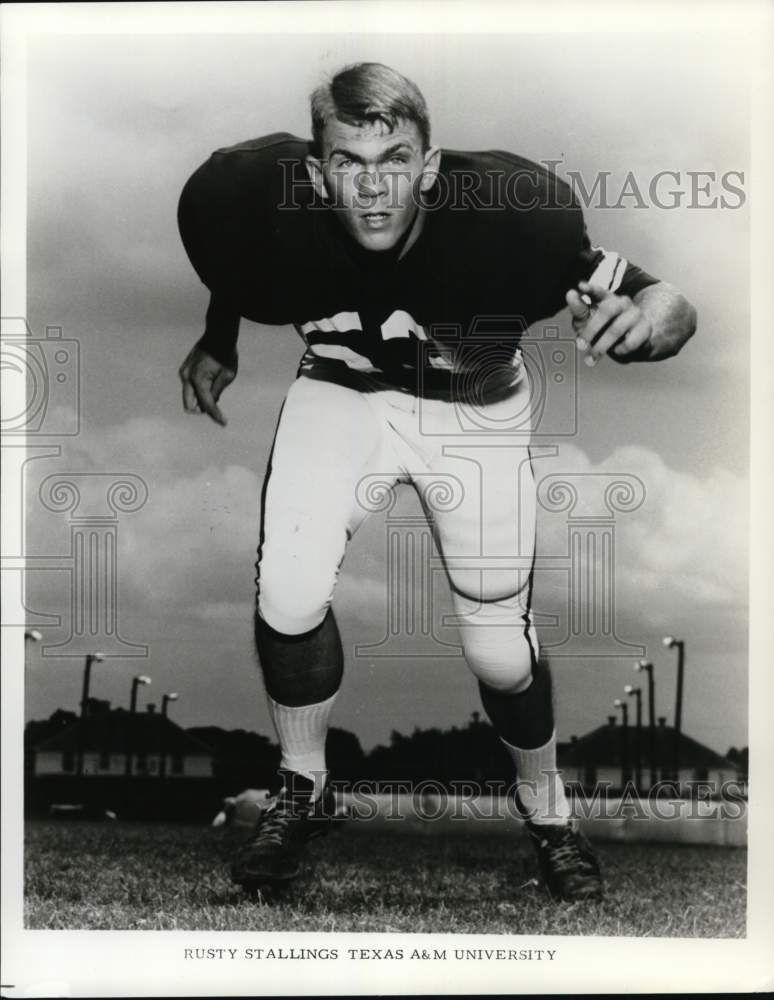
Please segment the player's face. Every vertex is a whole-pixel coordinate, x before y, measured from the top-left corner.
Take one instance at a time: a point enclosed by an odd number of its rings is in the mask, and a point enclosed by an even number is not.
[[[330,203],[347,232],[363,248],[374,251],[390,250],[409,229],[417,216],[420,192],[428,189],[434,181],[439,155],[437,149],[424,150],[419,130],[414,123],[399,123],[391,130],[382,122],[357,126],[334,120],[328,121],[323,135],[321,160],[308,157],[309,172],[320,193]]]

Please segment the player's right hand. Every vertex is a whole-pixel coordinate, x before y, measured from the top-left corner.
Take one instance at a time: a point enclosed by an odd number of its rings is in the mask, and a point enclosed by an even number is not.
[[[237,372],[237,365],[225,366],[197,345],[189,353],[179,370],[179,374],[183,388],[183,406],[185,411],[189,413],[203,412],[221,426],[226,426],[227,421],[217,404],[224,389],[235,379]]]

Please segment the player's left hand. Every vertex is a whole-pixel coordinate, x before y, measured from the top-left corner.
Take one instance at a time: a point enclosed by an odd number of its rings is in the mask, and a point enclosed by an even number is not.
[[[218,405],[219,398],[226,387],[233,382],[237,374],[237,360],[235,355],[233,364],[229,367],[224,365],[196,344],[186,358],[179,370],[183,393],[183,406],[187,413],[205,412],[213,421],[225,427],[228,422]]]
[[[622,363],[639,358],[646,352],[653,331],[651,321],[642,310],[630,297],[618,295],[600,286],[581,281],[577,289],[571,289],[565,297],[572,315],[572,323],[576,336],[578,349],[586,353],[584,363],[592,367],[605,354]]]

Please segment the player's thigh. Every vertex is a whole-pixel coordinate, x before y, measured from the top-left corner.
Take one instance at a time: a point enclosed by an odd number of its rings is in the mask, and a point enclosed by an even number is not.
[[[507,436],[458,440],[444,445],[432,467],[442,482],[446,476],[456,491],[459,501],[428,511],[434,522],[437,541],[446,565],[452,588],[476,600],[493,601],[516,594],[528,587],[534,554],[536,503],[533,473],[527,444],[522,436]]]
[[[530,681],[537,650],[537,637],[530,621],[531,579],[535,538],[535,486],[528,448],[523,438],[506,436],[446,445],[433,469],[441,479],[455,477],[459,501],[433,513],[437,541],[448,573],[466,661],[478,679],[491,688],[508,694],[521,691]]]
[[[264,489],[261,537],[258,568],[261,605],[276,607],[276,617],[285,617],[287,607],[295,607],[302,618],[329,603],[348,539],[365,516],[357,501],[357,484],[380,452],[381,433],[377,420],[363,396],[350,388],[300,377],[289,390],[279,422]]]

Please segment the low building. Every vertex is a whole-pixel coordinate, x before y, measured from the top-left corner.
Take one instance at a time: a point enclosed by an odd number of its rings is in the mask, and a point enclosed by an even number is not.
[[[700,784],[702,794],[720,795],[733,782],[736,786],[734,795],[744,791],[739,770],[734,761],[720,755],[684,733],[680,732],[678,748],[679,774],[674,776],[675,731],[662,716],[654,728],[652,754],[649,728],[641,727],[638,747],[636,726],[619,726],[615,716],[608,716],[608,723],[559,747],[558,761],[565,781],[588,792],[597,787],[620,791],[629,782],[644,792],[651,787],[651,775],[655,782],[671,781],[678,786],[680,795],[698,793]]]
[[[144,712],[132,713],[123,709],[111,710],[109,704],[92,699],[84,720],[74,714],[60,711],[44,722],[29,723],[25,737],[25,813],[29,816],[100,816],[109,812],[121,818],[161,819],[199,821],[210,817],[223,797],[214,776],[214,755],[211,748],[150,707]]]
[[[147,711],[133,714],[123,709],[112,710],[103,703],[94,703],[84,720],[79,719],[45,737],[30,748],[30,769],[32,777],[67,776],[99,777],[154,776],[172,780],[209,778],[213,777],[213,753],[207,745],[187,733],[173,722],[155,711],[155,706],[149,705]]]

